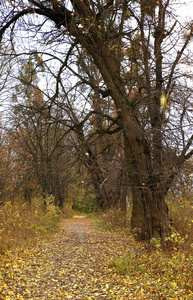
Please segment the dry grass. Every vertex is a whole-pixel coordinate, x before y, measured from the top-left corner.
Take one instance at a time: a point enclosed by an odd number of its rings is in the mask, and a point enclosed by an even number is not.
[[[0,208],[0,252],[3,253],[7,250],[17,247],[24,246],[29,244],[37,238],[45,234],[49,234],[57,229],[59,222],[59,215],[56,209],[53,205],[48,205],[45,211],[40,203],[42,203],[42,199],[33,199],[32,204],[30,205],[23,203],[19,201],[13,203],[8,201],[2,206]]]
[[[180,202],[182,203],[171,203],[170,206],[170,215],[173,223],[173,227],[179,238],[181,240],[179,249],[184,252],[187,253],[192,253],[193,249],[193,205],[190,203],[186,203]]]
[[[173,225],[171,227],[171,235],[168,239],[169,248],[162,250],[160,240],[153,239],[149,242],[155,245],[155,251],[149,253],[148,248],[144,243],[138,242],[133,239],[132,248],[124,255],[119,255],[111,260],[110,266],[114,268],[117,274],[121,274],[124,276],[128,276],[132,279],[137,277],[137,284],[139,284],[145,277],[147,285],[143,284],[143,299],[193,299],[193,233],[193,204],[185,202],[177,203],[171,200],[169,207],[170,216],[173,221]],[[100,226],[105,229],[113,230],[118,228],[131,239],[131,233],[129,227],[129,219],[127,219],[127,227],[124,228],[121,216],[119,212],[109,211],[102,214]],[[140,244],[140,249],[144,248],[143,252],[134,251]],[[154,295],[146,296],[153,291]]]
[[[97,220],[95,228],[99,230],[110,231],[119,232],[123,234],[129,234],[130,236],[130,222],[131,210],[129,207],[126,214],[121,211],[114,208],[110,208],[112,209],[106,209],[106,210],[102,212],[96,213],[96,218]]]

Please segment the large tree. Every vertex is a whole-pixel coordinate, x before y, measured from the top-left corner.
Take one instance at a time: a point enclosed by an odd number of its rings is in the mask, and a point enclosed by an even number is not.
[[[59,93],[60,97],[58,101],[64,100],[63,104],[72,123],[71,128],[75,133],[78,146],[74,147],[76,155],[85,166],[89,172],[95,190],[96,200],[96,206],[103,209],[111,207],[121,208],[122,212],[126,210],[126,185],[122,184],[125,177],[124,166],[124,153],[122,145],[122,128],[118,123],[118,117],[111,98],[106,96],[104,100],[100,93],[100,86],[103,82],[101,75],[91,58],[84,50],[80,52],[80,48],[76,48],[77,60],[77,71],[71,70],[78,80],[72,89],[72,94],[65,89],[65,73],[64,80],[60,80],[60,84],[62,88]],[[78,103],[73,105],[72,97],[81,103],[78,110]],[[86,106],[90,108],[86,111]],[[84,99],[81,97],[83,92]],[[62,95],[62,90],[64,94]],[[65,103],[67,98],[67,103]]]
[[[192,116],[190,106],[192,105],[191,74],[182,65],[191,62],[191,57],[187,58],[189,45],[193,31],[192,23],[182,25],[177,20],[168,0],[151,1],[94,1],[90,0],[63,2],[65,1],[31,1],[7,1],[2,9],[1,16],[2,23],[0,33],[3,42],[8,42],[8,32],[13,46],[17,41],[19,32],[25,30],[30,36],[30,41],[38,40],[42,31],[45,30],[45,43],[47,47],[52,43],[57,43],[57,50],[71,40],[71,44],[64,60],[63,67],[68,66],[68,60],[76,45],[84,48],[92,59],[103,79],[103,84],[99,90],[103,98],[107,95],[111,97],[114,103],[119,120],[119,124],[123,127],[128,171],[133,190],[133,224],[141,228],[141,237],[147,239],[154,237],[164,239],[169,233],[169,217],[165,197],[174,179],[187,159],[193,154],[192,146],[193,136],[191,130],[191,120]],[[95,87],[92,82],[87,82],[94,89]],[[33,18],[34,14],[40,16],[38,19]]]

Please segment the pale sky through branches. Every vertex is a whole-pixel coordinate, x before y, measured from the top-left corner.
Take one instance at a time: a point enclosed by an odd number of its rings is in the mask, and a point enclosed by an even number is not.
[[[176,3],[174,4],[176,7],[176,12],[177,12],[179,16],[182,21],[186,19],[188,21],[192,20],[193,18],[193,1],[191,0],[186,0],[184,1],[179,1],[179,2],[177,5]]]

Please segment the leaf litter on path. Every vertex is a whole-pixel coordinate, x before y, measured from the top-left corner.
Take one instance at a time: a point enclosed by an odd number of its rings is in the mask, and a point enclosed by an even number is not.
[[[189,298],[180,298],[170,297],[164,298],[159,290],[153,289],[152,291],[152,286],[159,286],[159,282],[153,281],[147,275],[147,278],[136,273],[135,276],[117,274],[113,268],[109,267],[113,257],[117,257],[125,255],[129,252],[134,251],[132,242],[128,237],[124,237],[118,234],[107,232],[97,231],[92,228],[91,220],[86,218],[74,218],[76,219],[63,220],[61,224],[61,231],[54,237],[52,241],[41,241],[29,249],[23,250],[19,249],[8,253],[2,261],[0,268],[0,300],[32,299],[44,300],[57,299],[92,300],[92,299],[101,300],[115,299],[119,300],[136,299],[191,299]],[[174,292],[177,286],[173,286]]]

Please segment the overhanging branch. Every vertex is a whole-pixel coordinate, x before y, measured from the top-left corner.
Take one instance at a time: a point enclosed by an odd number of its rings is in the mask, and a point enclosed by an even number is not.
[[[11,25],[12,24],[16,22],[19,18],[30,13],[31,13],[33,12],[28,9],[25,9],[18,13],[9,20],[6,24],[6,25],[3,26],[0,31],[0,43],[2,39],[2,37],[5,32]]]

